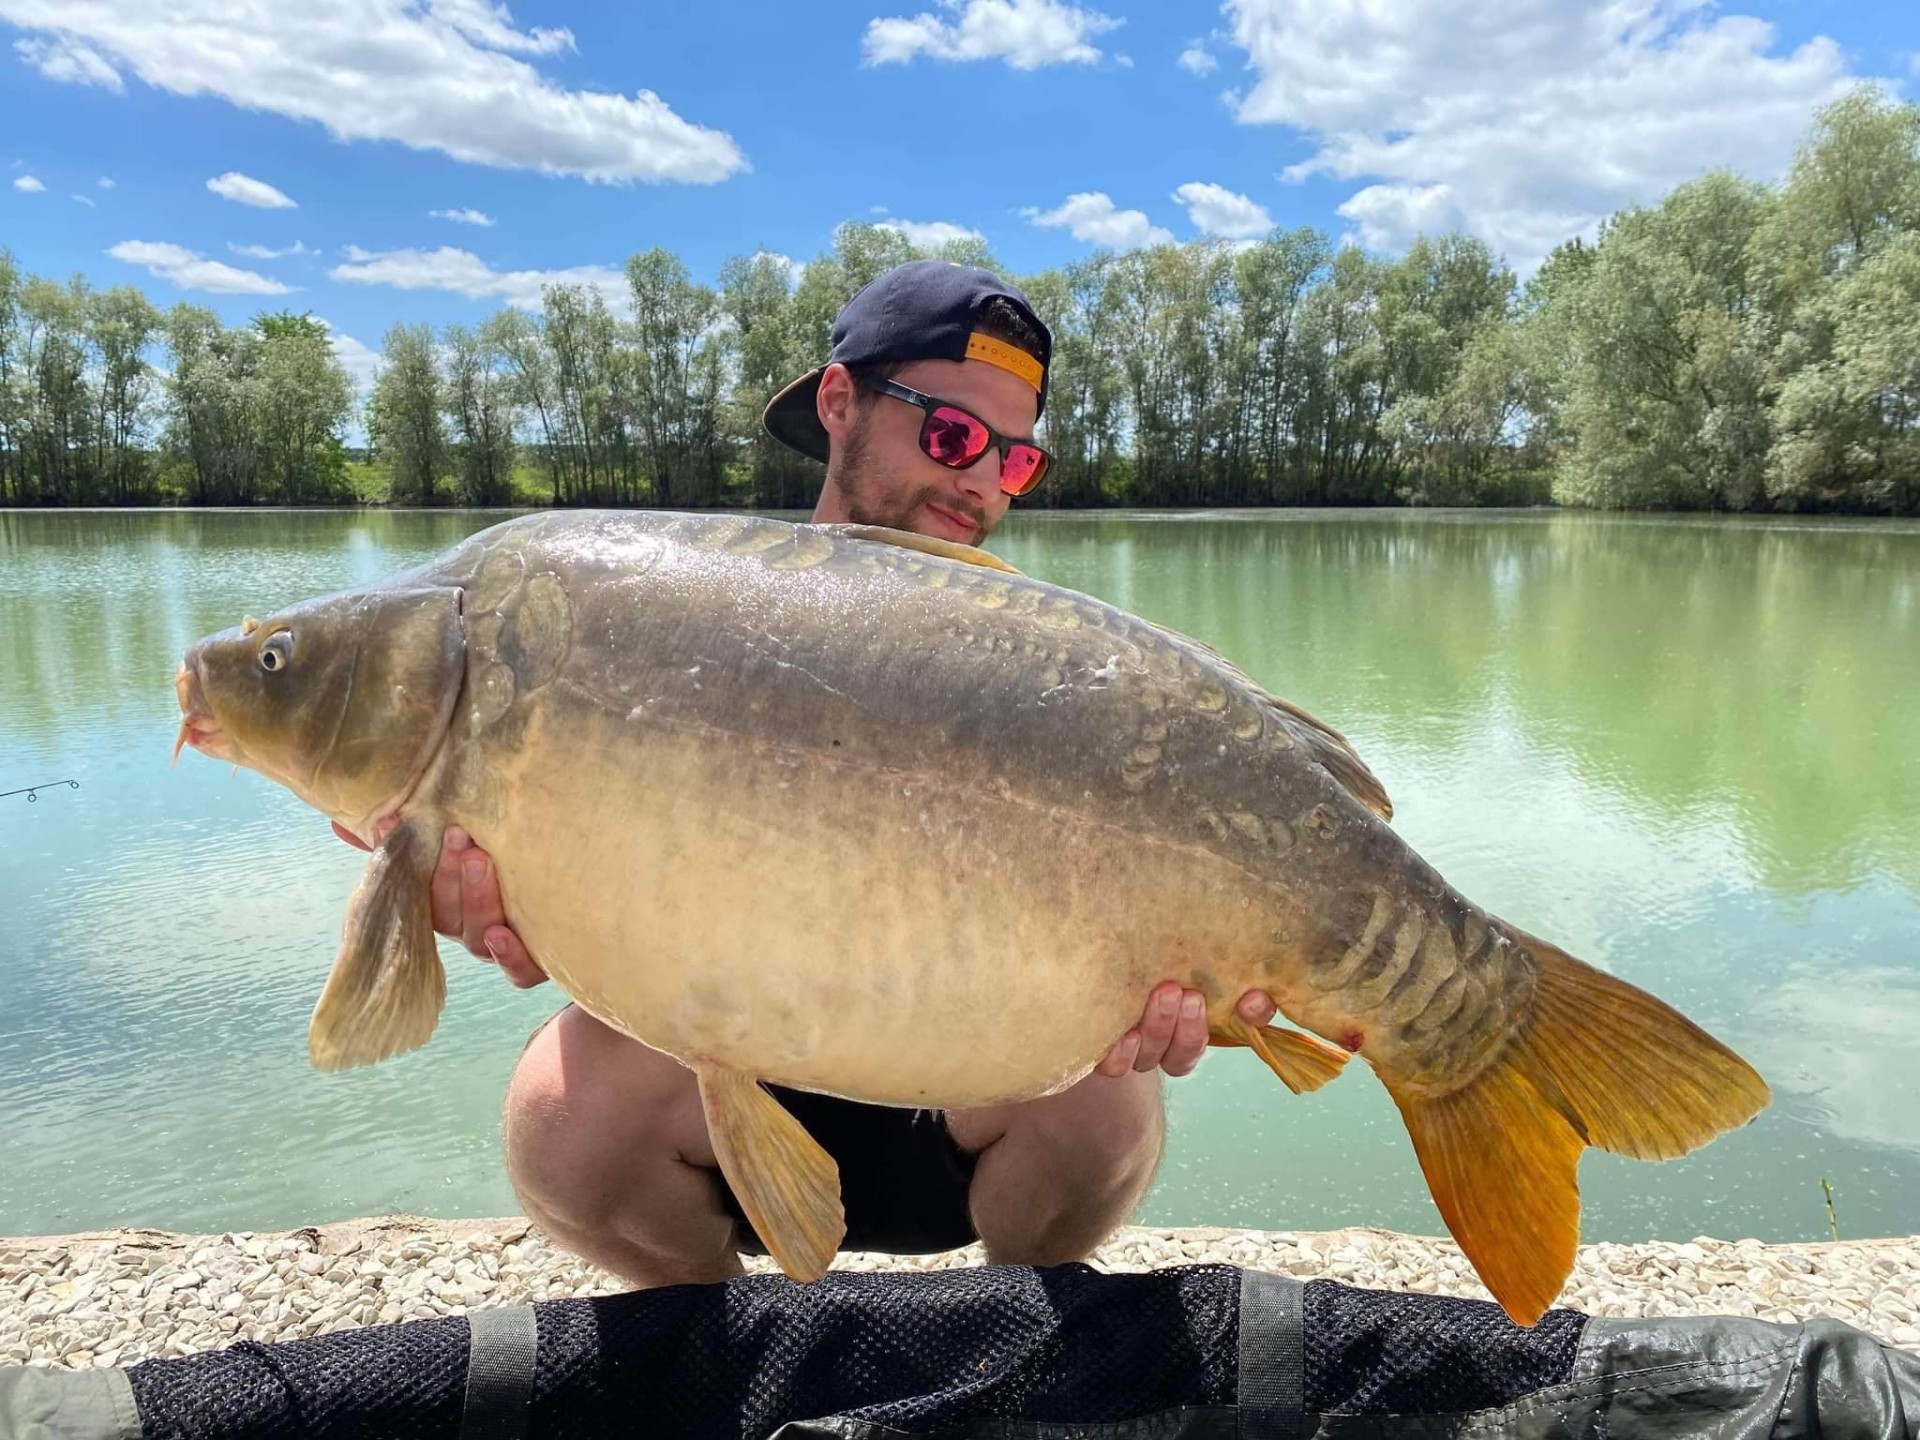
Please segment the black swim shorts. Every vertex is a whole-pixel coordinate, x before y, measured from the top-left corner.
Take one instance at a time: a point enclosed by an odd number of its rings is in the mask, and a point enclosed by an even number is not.
[[[967,1204],[976,1161],[954,1141],[940,1112],[873,1105],[769,1084],[765,1087],[792,1114],[837,1163],[847,1230],[841,1249],[894,1254],[927,1254],[957,1248],[977,1240]],[[712,1171],[724,1210],[736,1220],[738,1249],[751,1256],[768,1254],[720,1170]],[[530,1034],[522,1054],[556,1017],[557,1011]]]
[[[963,1246],[977,1239],[967,1204],[976,1158],[957,1146],[940,1112],[873,1105],[769,1084],[766,1088],[823,1147],[838,1165],[847,1229],[842,1250],[924,1255]],[[715,1172],[724,1208],[738,1221],[737,1247],[745,1254],[766,1255],[766,1250],[722,1174]]]

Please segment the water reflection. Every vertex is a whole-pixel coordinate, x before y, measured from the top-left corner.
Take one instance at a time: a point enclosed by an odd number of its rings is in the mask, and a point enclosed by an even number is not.
[[[1920,1147],[1911,1077],[1920,1067],[1920,676],[1920,525],[1756,523],[1581,516],[1292,513],[1193,517],[1039,514],[1012,519],[993,547],[1030,573],[1096,593],[1199,637],[1348,734],[1394,795],[1398,830],[1479,902],[1668,997],[1750,1054],[1772,1079],[1780,1102],[1756,1124],[1687,1160],[1656,1168],[1591,1155],[1583,1168],[1588,1238],[1711,1233],[1810,1238],[1825,1232],[1817,1177],[1835,1180],[1849,1234],[1920,1232]],[[14,940],[0,979],[0,1235],[134,1223],[213,1227],[286,1225],[393,1209],[484,1215],[513,1207],[498,1160],[498,1099],[526,1031],[561,1001],[551,988],[518,993],[447,944],[453,991],[441,1030],[427,1050],[367,1071],[320,1077],[305,1063],[304,1033],[361,860],[284,790],[192,757],[169,773],[173,664],[194,637],[293,599],[363,582],[432,554],[506,513],[10,513],[0,513],[0,789],[73,774],[82,790],[0,805],[0,902]],[[1165,1222],[1439,1227],[1396,1114],[1375,1080],[1359,1070],[1315,1096],[1289,1097],[1244,1056],[1221,1054],[1169,1089],[1174,1138],[1144,1218]]]

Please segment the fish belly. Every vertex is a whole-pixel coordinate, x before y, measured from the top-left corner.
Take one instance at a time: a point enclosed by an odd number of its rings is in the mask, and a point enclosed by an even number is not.
[[[495,857],[510,920],[542,967],[582,1008],[625,1034],[688,1062],[717,1062],[790,1086],[901,1106],[966,1107],[1048,1094],[1081,1079],[1139,1016],[1154,983],[1174,977],[1219,993],[1222,1008],[1268,963],[1262,888],[1251,876],[1202,849],[1059,810],[946,784],[937,777],[834,763],[735,735],[649,731],[564,720],[542,714],[499,774],[499,822],[471,821],[476,840]]]

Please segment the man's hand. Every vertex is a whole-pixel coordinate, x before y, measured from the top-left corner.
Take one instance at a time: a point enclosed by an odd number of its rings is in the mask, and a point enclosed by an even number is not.
[[[517,988],[531,988],[549,978],[527,952],[505,920],[496,873],[487,854],[459,827],[449,827],[445,833],[441,856],[432,881],[432,925],[438,933],[461,940],[473,955],[494,962]],[[332,823],[336,835],[359,849],[370,848],[336,822]],[[380,828],[381,838],[397,822],[390,818]]]
[[[1171,980],[1157,987],[1149,997],[1141,1021],[1118,1040],[1098,1067],[1098,1073],[1118,1079],[1130,1070],[1144,1072],[1159,1068],[1173,1076],[1183,1076],[1195,1069],[1209,1042],[1204,998],[1198,990],[1184,990]],[[1268,1024],[1278,1009],[1267,993],[1251,990],[1244,993],[1236,1006],[1238,1016],[1256,1027]]]

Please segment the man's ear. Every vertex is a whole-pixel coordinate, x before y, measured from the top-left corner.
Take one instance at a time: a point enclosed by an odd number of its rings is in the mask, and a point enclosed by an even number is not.
[[[816,392],[816,411],[821,424],[832,439],[843,440],[851,427],[857,397],[855,382],[846,366],[837,362],[825,368]]]

